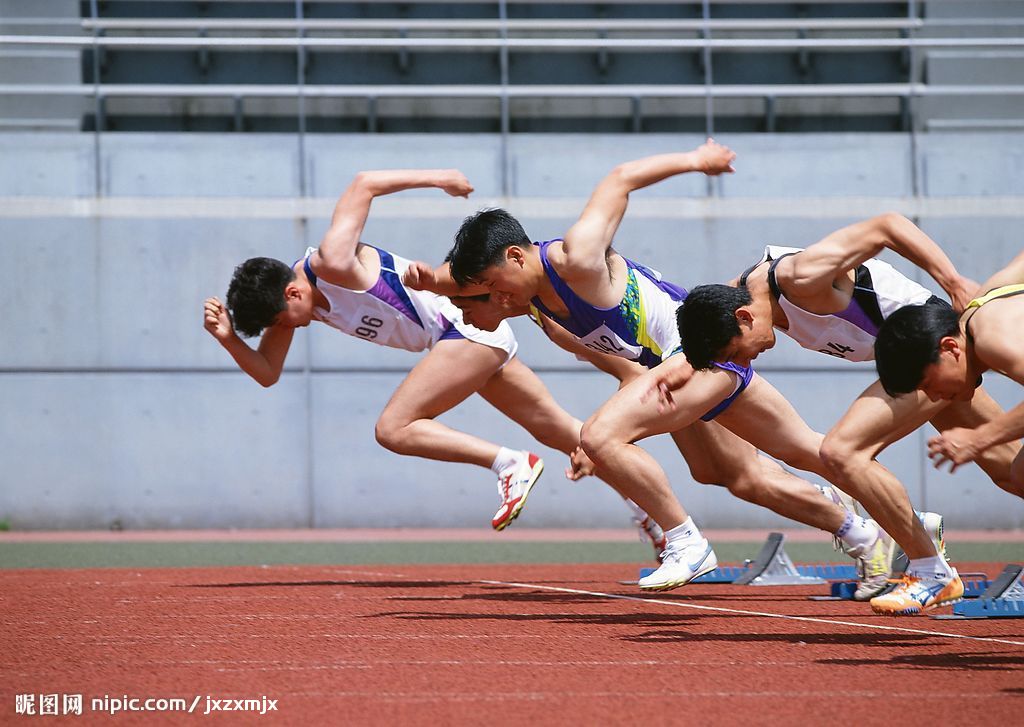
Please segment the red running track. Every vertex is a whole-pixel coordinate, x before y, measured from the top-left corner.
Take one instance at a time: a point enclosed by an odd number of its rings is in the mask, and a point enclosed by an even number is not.
[[[764,588],[705,585],[647,597],[615,580],[636,575],[623,565],[460,565],[4,571],[0,583],[0,724],[42,724],[41,719],[14,714],[17,694],[83,694],[86,719],[67,717],[70,724],[97,723],[104,715],[92,710],[92,697],[198,698],[193,715],[146,712],[121,713],[102,721],[110,724],[199,723],[216,717],[218,723],[398,725],[737,724],[849,722],[858,725],[1020,724],[1024,715],[1024,620],[954,621],[874,616],[865,604],[809,601],[822,587]],[[277,710],[266,714],[219,711],[204,717],[207,695],[216,700],[277,699]],[[994,576],[998,566],[980,567]]]

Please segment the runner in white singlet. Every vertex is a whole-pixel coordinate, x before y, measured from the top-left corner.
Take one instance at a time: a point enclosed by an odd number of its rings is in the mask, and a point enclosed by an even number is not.
[[[400,281],[409,261],[358,241],[375,197],[415,187],[438,187],[453,196],[467,196],[473,188],[457,170],[399,170],[360,173],[337,203],[329,228],[318,248],[312,248],[293,266],[267,258],[252,258],[236,268],[225,305],[215,298],[206,299],[204,326],[225,348],[244,372],[266,387],[279,380],[295,329],[319,320],[346,333],[381,345],[426,353],[397,388],[376,423],[376,438],[384,447],[401,454],[490,467],[498,476],[500,506],[491,523],[498,531],[508,526],[519,514],[543,468],[543,461],[533,453],[505,448],[439,423],[436,418],[476,392],[543,443],[571,454],[578,444],[581,423],[559,407],[538,377],[515,357],[516,341],[507,324],[490,333],[465,324],[458,309],[442,296],[407,289]],[[255,350],[236,335],[236,329],[247,337],[263,333]]]
[[[958,311],[968,304],[976,284],[962,277],[939,246],[911,222],[898,214],[886,214],[836,231],[805,250],[769,248],[762,260],[729,285],[697,286],[679,312],[685,353],[697,369],[728,360],[745,366],[775,343],[775,329],[791,335],[804,347],[839,358],[860,361],[873,359],[875,339],[885,320],[904,307],[922,304],[947,305],[888,265],[873,259],[887,247],[927,272],[947,293]],[[875,459],[882,450],[929,421],[940,430],[999,417],[1003,411],[981,387],[966,402],[930,402],[922,392],[902,397],[891,397],[877,381],[858,398],[824,440],[820,453],[831,480],[857,499],[910,557],[907,580],[891,592],[872,599],[872,607],[881,614],[914,614],[957,601],[963,594],[963,583],[946,562],[941,541],[918,518],[900,481]],[[977,461],[996,483],[1006,483],[1019,445],[1004,444],[987,452]]]

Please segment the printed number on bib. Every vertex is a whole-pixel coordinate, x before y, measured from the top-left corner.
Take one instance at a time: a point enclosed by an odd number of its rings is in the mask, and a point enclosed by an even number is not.
[[[602,353],[618,356],[635,360],[642,352],[642,347],[626,342],[606,325],[604,325],[579,339],[587,348]]]
[[[394,316],[390,316],[383,312],[370,306],[361,306],[350,320],[350,329],[353,335],[371,341],[387,341],[395,327],[396,323]]]
[[[819,352],[841,358],[846,358],[846,354],[854,351],[855,349],[846,345],[829,342],[825,348],[819,349]]]

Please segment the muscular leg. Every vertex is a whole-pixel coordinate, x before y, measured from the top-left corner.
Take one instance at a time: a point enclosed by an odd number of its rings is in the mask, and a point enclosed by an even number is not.
[[[929,420],[940,433],[955,427],[976,428],[990,421],[1004,413],[1002,407],[982,388],[978,388],[970,401],[964,402],[954,401]],[[1019,441],[1014,441],[995,446],[983,452],[976,462],[999,487],[1019,497],[1024,497],[1024,472],[1022,472],[1021,445]]]
[[[698,482],[723,484],[735,496],[771,510],[785,517],[834,534],[845,522],[846,510],[823,497],[818,489],[808,482],[788,472],[775,461],[757,453],[759,449],[795,467],[820,473],[823,469],[818,453],[822,436],[810,429],[777,390],[760,377],[755,377],[745,391],[711,423],[698,422],[675,441],[691,466],[691,472]],[[711,477],[694,469],[694,458],[700,458],[712,471]]]
[[[539,442],[569,455],[579,444],[582,422],[560,407],[539,377],[517,358],[513,358],[505,367],[494,373],[479,390],[480,395],[497,409],[528,431]]]
[[[483,387],[500,368],[507,354],[503,351],[464,339],[439,341],[416,365],[395,391],[379,417],[376,427],[376,438],[381,445],[396,453],[444,461],[474,464],[489,468],[497,455],[500,447],[475,436],[455,430],[433,419],[452,408]]]
[[[711,371],[695,373],[681,388],[673,392],[674,407],[659,413],[654,403],[640,400],[656,380],[652,371],[637,378],[618,391],[584,424],[581,439],[583,449],[604,475],[617,483],[624,493],[646,511],[665,530],[673,529],[689,517],[673,492],[665,472],[653,457],[634,443],[649,436],[678,430],[688,426],[730,394],[735,386],[734,374],[716,369]]]
[[[888,397],[877,380],[865,390],[825,438],[821,450],[821,457],[830,474],[829,479],[858,500],[875,521],[900,545],[910,559],[930,558],[937,555],[935,546],[917,517],[904,487],[894,475],[875,459],[885,447],[912,432],[940,412],[949,402],[930,402],[922,392],[916,392],[896,398]]]

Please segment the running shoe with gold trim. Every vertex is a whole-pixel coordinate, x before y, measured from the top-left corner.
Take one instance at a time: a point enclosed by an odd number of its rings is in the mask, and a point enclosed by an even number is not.
[[[898,581],[896,587],[890,592],[871,599],[871,606],[874,612],[881,615],[914,615],[943,606],[952,605],[962,600],[964,592],[964,585],[957,572],[953,568],[953,578],[947,582],[941,579],[906,575]]]

